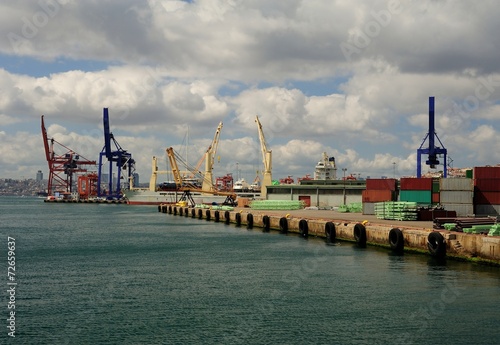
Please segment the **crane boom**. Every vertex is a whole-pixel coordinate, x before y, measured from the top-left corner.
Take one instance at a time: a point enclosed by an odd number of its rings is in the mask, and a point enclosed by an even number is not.
[[[174,178],[174,180],[179,190],[183,191],[184,194],[181,200],[185,199],[189,199],[194,207],[194,202],[190,193],[193,192],[203,192],[209,193],[213,195],[217,195],[226,196],[226,200],[223,204],[229,204],[236,205],[236,193],[216,191],[214,187],[209,191],[202,191],[202,189],[188,186],[183,186],[183,182],[182,177],[179,170],[175,156],[175,153],[172,147],[170,147],[166,150]]]
[[[202,184],[202,191],[210,192],[214,191],[213,180],[213,168],[215,157],[217,151],[220,135],[221,130],[223,126],[223,122],[220,122],[215,133],[214,138],[212,142],[208,148],[205,154],[205,171]]]
[[[255,121],[257,124],[259,137],[263,159],[264,170],[263,171],[263,179],[261,189],[261,196],[266,198],[267,192],[267,186],[272,185],[272,151],[268,149],[267,145],[263,131],[262,126],[257,115]]]

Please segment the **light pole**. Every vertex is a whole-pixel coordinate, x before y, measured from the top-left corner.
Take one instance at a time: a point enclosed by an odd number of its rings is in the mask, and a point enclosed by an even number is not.
[[[343,174],[343,204],[346,205],[346,179],[345,175],[347,170],[347,168],[342,168]]]

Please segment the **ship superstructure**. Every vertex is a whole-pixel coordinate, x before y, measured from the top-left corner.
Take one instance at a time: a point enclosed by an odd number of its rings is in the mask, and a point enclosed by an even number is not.
[[[315,167],[314,176],[314,180],[336,180],[337,178],[336,172],[337,170],[334,157],[329,157],[326,152],[323,152],[322,158]]]

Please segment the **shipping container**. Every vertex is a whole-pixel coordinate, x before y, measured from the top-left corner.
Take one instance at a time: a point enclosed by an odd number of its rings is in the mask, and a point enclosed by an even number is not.
[[[366,182],[366,189],[369,190],[386,190],[395,191],[397,187],[397,180],[395,179],[367,179]]]
[[[474,180],[474,184],[477,190],[481,191],[490,192],[500,191],[500,179],[484,178],[486,179],[476,179]]]
[[[364,190],[362,193],[362,202],[376,202],[389,201],[393,201],[395,192],[390,190]]]
[[[440,180],[440,191],[473,191],[473,180],[469,178],[444,178]]]
[[[440,189],[440,179],[433,179],[432,186],[432,192],[435,193],[439,193]]]
[[[420,204],[430,204],[432,203],[431,192],[430,190],[401,190],[400,193],[400,198],[399,196],[400,201],[416,202]]]
[[[432,189],[432,183],[433,179],[431,178],[401,178],[400,183],[400,190],[420,190],[429,191],[429,193]]]
[[[500,166],[495,166],[497,167],[474,167],[473,174],[474,178],[477,179],[500,178]]]
[[[466,172],[466,176],[467,178],[471,178],[472,180],[473,176],[473,170],[471,169],[467,169]]]
[[[499,216],[500,214],[500,205],[496,205],[488,204],[484,205],[479,204],[475,205],[475,214],[478,216]]]
[[[470,191],[441,190],[440,195],[440,203],[443,204],[473,204],[474,200],[474,192]]]
[[[473,204],[442,204],[441,202],[442,207],[446,210],[451,211],[456,211],[457,218],[458,217],[463,217],[470,216],[474,215],[474,209]]]
[[[365,215],[374,215],[375,213],[375,203],[369,202],[363,202],[362,207],[362,214]]]
[[[440,194],[439,192],[435,193],[433,191],[432,195],[432,199],[431,200],[433,204],[438,204],[440,201]]]
[[[496,205],[500,204],[500,192],[490,192],[476,191],[474,197],[474,202],[476,205],[483,204],[492,204]]]

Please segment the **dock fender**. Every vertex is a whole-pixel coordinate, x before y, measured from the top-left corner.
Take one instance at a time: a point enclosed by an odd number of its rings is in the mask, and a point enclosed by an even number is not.
[[[287,233],[288,231],[288,221],[286,217],[281,217],[279,221],[279,226],[281,234],[282,233]]]
[[[225,224],[229,224],[230,222],[230,213],[229,211],[225,211],[224,216],[225,220]]]
[[[171,214],[172,214],[172,206],[168,206],[168,213]]]
[[[389,242],[391,249],[395,252],[399,252],[399,253],[403,252],[404,248],[404,239],[403,232],[398,228],[392,228],[389,232],[389,237],[388,235]]]
[[[306,220],[305,219],[301,219],[299,222],[299,233],[302,237],[307,238],[308,236],[308,224]]]
[[[191,211],[191,217],[194,218],[196,217],[196,210],[193,208]]]
[[[158,207],[158,212],[161,212],[162,211],[162,207],[160,204]]]
[[[325,225],[325,230],[326,242],[329,243],[334,243],[336,239],[336,228],[334,223],[332,222],[326,222]]]
[[[189,208],[185,208],[185,217],[188,217],[189,213]]]
[[[203,218],[203,213],[202,209],[198,209],[198,218],[201,219]]]
[[[440,232],[436,231],[434,231],[428,234],[427,244],[430,254],[433,256],[443,258],[446,254],[446,244],[443,236]]]
[[[253,227],[253,214],[249,213],[247,215],[247,229],[252,229]]]
[[[205,213],[206,217],[206,219],[208,222],[211,218],[211,213],[209,209],[207,209]]]
[[[358,245],[358,246],[362,247],[366,246],[367,237],[366,234],[366,230],[365,226],[360,223],[356,223],[358,224],[355,224],[353,233],[354,237],[355,240]]]
[[[217,209],[214,213],[214,220],[215,222],[219,222],[220,218],[220,214],[218,210]]]
[[[177,215],[177,207],[173,207],[173,214],[176,215]]]
[[[265,215],[264,215],[262,219],[263,223],[263,230],[267,232],[270,231],[270,220],[269,216]]]
[[[241,213],[236,213],[235,216],[236,225],[239,226],[241,226]]]
[[[182,207],[179,207],[179,215],[182,216],[183,216],[183,211],[184,211]]]

